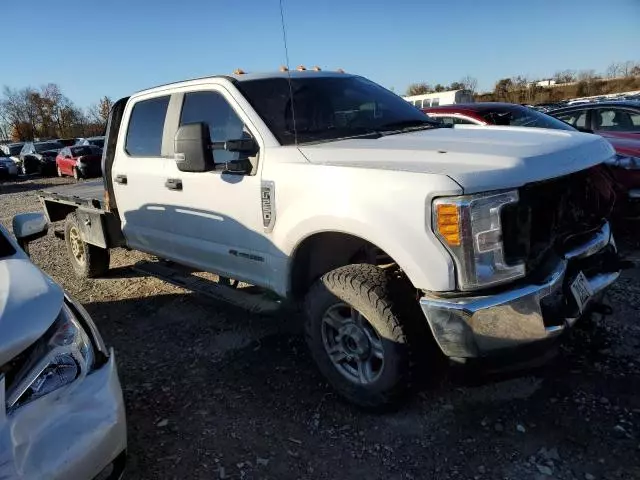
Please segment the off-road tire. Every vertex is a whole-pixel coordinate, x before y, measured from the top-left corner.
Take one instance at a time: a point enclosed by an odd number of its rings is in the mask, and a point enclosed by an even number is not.
[[[80,241],[84,250],[84,261],[82,262],[77,259],[73,252],[71,241],[71,233],[74,228],[76,232],[80,232],[79,222],[76,213],[71,213],[66,217],[64,230],[65,234],[65,242],[69,260],[77,277],[82,278],[96,278],[104,275],[109,270],[110,254],[108,249],[104,249],[87,243],[81,240]]]
[[[414,349],[424,333],[418,322],[425,321],[415,315],[419,313],[418,304],[409,282],[371,264],[353,264],[336,269],[324,275],[312,286],[305,299],[305,337],[312,356],[321,372],[339,394],[357,406],[370,410],[386,410],[398,405],[411,388],[415,363]],[[360,385],[347,379],[334,365],[326,351],[322,338],[322,319],[325,312],[333,305],[344,302],[359,311],[376,331],[382,342],[384,350],[384,367],[379,377],[369,385]]]

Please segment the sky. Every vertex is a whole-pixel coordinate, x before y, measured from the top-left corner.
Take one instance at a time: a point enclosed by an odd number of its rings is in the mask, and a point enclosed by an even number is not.
[[[283,0],[290,65],[319,66],[363,75],[401,94],[413,82],[450,83],[468,74],[478,79],[478,90],[490,90],[498,79],[522,74],[532,78],[545,78],[562,69],[593,69],[604,72],[610,63],[629,60],[640,61],[640,0],[368,0]],[[0,6],[3,42],[0,85],[18,88],[55,83],[78,105],[86,108],[105,95],[115,99],[155,85],[207,75],[230,73],[237,68],[252,72],[277,70],[285,61],[279,0],[4,0]]]

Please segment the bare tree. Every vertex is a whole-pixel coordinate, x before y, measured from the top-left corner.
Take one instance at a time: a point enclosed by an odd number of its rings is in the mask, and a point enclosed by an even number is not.
[[[620,63],[619,66],[620,76],[627,77],[629,77],[633,76],[634,68],[640,65],[635,62],[631,61],[625,61],[627,62]]]
[[[459,83],[463,85],[465,90],[469,90],[474,93],[476,92],[477,84],[477,79],[469,75],[467,75],[461,79]]]
[[[609,65],[606,72],[606,76],[611,79],[616,78],[620,76],[621,69],[621,65],[618,63],[613,62]]]
[[[576,76],[575,71],[571,70],[562,70],[564,71],[559,71],[554,74],[553,78],[558,84],[571,83],[576,82]]]
[[[3,91],[4,98],[1,103],[4,119],[9,128],[11,137],[21,140],[28,140],[34,138],[37,134],[38,112],[34,101],[37,96],[37,92],[29,87],[21,90],[17,90],[5,87]]]
[[[417,83],[409,85],[407,89],[407,96],[419,95],[424,94],[432,93],[433,89],[426,83],[422,82],[423,83]]]

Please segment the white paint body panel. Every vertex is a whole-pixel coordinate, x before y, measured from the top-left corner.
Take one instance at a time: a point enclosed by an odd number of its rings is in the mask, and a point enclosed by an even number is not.
[[[615,154],[609,143],[596,136],[565,131],[510,127],[472,127],[430,130],[387,136],[376,139],[354,139],[298,146],[280,146],[266,125],[227,78],[213,77],[159,87],[132,96],[126,106],[115,155],[113,175],[127,173],[128,161],[124,146],[129,115],[136,101],[161,95],[208,90],[221,91],[261,145],[257,174],[230,181],[218,173],[180,173],[171,158],[156,159],[157,164],[143,162],[134,167],[141,180],[140,187],[129,184],[115,190],[125,237],[130,246],[153,253],[169,250],[160,256],[197,268],[266,287],[285,297],[290,290],[290,269],[296,249],[307,237],[320,232],[342,232],[362,238],[378,246],[391,256],[407,274],[416,288],[434,291],[447,291],[455,288],[452,260],[430,230],[431,200],[438,196],[513,188],[529,183],[568,174],[602,162]],[[142,208],[152,201],[168,207],[155,225],[163,248],[157,247],[149,234],[146,244],[135,236],[136,226],[131,224],[132,215],[150,215]],[[262,226],[260,187],[265,181],[274,183],[275,227],[268,233]],[[164,178],[181,178],[184,187],[182,192],[171,192],[163,187]],[[260,262],[230,255],[233,248],[261,258]],[[292,72],[294,76],[328,74],[324,72]]]
[[[7,413],[5,405],[5,378],[0,374],[0,478],[23,479],[92,479],[121,453],[126,449],[126,424],[123,398],[114,355],[111,350],[109,361],[89,375]],[[55,321],[62,308],[64,297],[64,290],[33,264],[5,229],[0,224],[0,234],[6,237],[17,251],[13,256],[0,258],[0,365],[5,364],[38,340]]]

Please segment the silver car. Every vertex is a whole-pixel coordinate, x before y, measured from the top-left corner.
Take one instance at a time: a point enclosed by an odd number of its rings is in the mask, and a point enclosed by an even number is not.
[[[48,223],[40,213],[15,216],[13,226],[18,242],[11,238],[7,231],[0,225],[0,479],[68,479],[119,478],[124,468],[126,452],[126,425],[124,404],[113,351],[107,349],[91,318],[83,307],[66,294],[61,287],[34,265],[20,246],[46,233]]]

